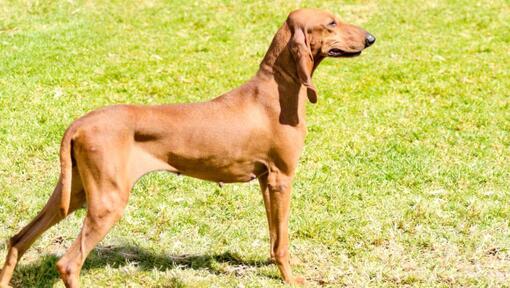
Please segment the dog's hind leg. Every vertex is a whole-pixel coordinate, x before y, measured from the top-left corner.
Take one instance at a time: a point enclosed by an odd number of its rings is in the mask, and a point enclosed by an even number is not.
[[[99,241],[101,241],[108,232],[121,217],[124,209],[127,203],[127,199],[122,199],[117,192],[113,191],[105,195],[101,195],[100,199],[89,200],[95,202],[89,208],[80,233],[72,245],[61,259],[57,262],[57,268],[66,287],[79,287],[79,274],[86,258]]]
[[[108,232],[112,227],[121,217],[128,200],[125,193],[120,192],[120,190],[111,189],[106,193],[93,193],[93,195],[87,195],[88,210],[81,231],[76,239],[66,253],[57,263],[57,268],[66,287],[79,287],[79,274],[86,258],[91,251],[96,245]]]
[[[76,160],[85,191],[87,204],[87,213],[81,230],[77,238],[61,259],[57,263],[57,268],[66,287],[80,287],[79,274],[87,256],[104,237],[117,221],[121,218],[128,201],[131,187],[133,183],[128,179],[125,153],[123,146],[119,144],[116,150],[105,144],[97,148],[90,149],[91,145],[85,139],[82,144],[77,140]],[[104,151],[117,151],[108,154]]]
[[[0,273],[0,287],[4,287],[8,286],[14,270],[18,261],[32,244],[41,234],[64,218],[61,214],[60,209],[61,186],[60,181],[55,188],[53,193],[43,209],[39,213],[35,218],[18,233],[9,240],[9,248],[5,263]],[[76,169],[73,169],[73,177],[71,191],[70,213],[82,206],[85,200],[85,197],[79,175]]]

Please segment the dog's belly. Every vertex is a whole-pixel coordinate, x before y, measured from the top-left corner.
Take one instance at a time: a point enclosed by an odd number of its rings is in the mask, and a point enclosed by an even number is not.
[[[223,183],[251,181],[266,172],[273,135],[267,117],[258,109],[245,110],[242,104],[231,106],[214,103],[205,104],[158,107],[152,109],[143,110],[144,116],[137,118],[135,133],[135,146],[170,166],[167,170],[196,178]]]
[[[266,172],[266,167],[263,161],[255,159],[234,159],[223,157],[213,157],[199,158],[181,157],[174,154],[169,159],[169,164],[177,170],[177,173],[205,180],[224,183],[241,182],[247,182],[255,179]]]

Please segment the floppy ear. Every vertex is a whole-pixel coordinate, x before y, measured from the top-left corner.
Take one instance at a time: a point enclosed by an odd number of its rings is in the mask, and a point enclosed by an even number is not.
[[[290,41],[290,47],[291,53],[296,63],[297,74],[298,74],[301,84],[307,88],[307,94],[308,98],[311,103],[317,103],[317,91],[311,80],[311,76],[314,64],[313,59],[312,53],[306,40],[305,33],[301,28],[291,26],[292,34]]]

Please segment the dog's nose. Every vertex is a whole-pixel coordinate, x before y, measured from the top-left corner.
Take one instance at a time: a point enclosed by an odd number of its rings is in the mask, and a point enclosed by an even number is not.
[[[372,34],[368,33],[367,33],[365,41],[365,46],[368,47],[372,45],[376,40],[376,39]]]

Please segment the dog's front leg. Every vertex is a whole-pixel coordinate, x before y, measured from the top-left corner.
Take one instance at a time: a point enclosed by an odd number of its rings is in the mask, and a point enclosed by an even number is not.
[[[301,277],[293,277],[290,265],[290,255],[288,249],[289,245],[288,224],[290,208],[290,202],[292,177],[284,175],[279,172],[269,172],[267,179],[267,185],[269,205],[269,210],[268,214],[271,239],[271,250],[274,254],[274,259],[279,269],[284,281],[290,284],[303,284],[305,280]]]
[[[264,174],[266,175],[261,176],[258,178],[263,198],[269,228],[270,248],[270,260],[275,263],[275,252],[274,250],[275,246],[276,234],[276,230],[274,226],[272,225],[271,216],[270,193],[268,186],[268,174]]]

